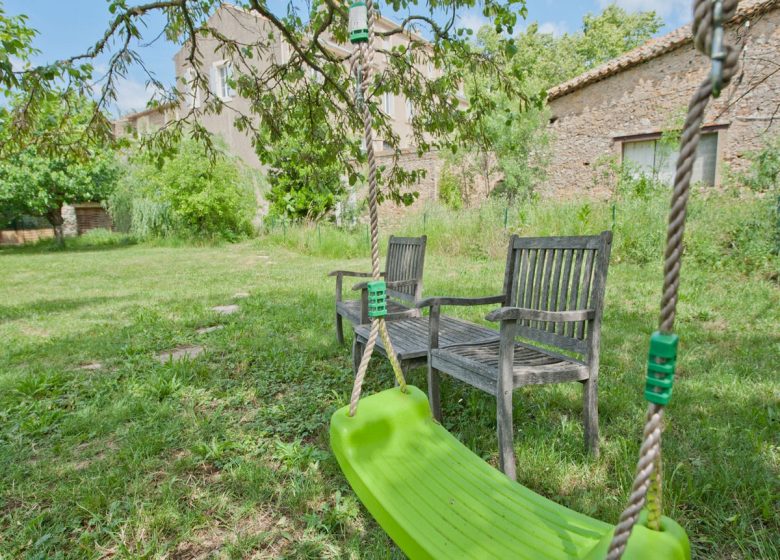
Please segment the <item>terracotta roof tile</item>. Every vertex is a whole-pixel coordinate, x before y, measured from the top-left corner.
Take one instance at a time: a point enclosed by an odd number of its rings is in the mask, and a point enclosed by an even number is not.
[[[674,50],[692,41],[691,28],[690,24],[681,27],[661,37],[652,39],[640,46],[604,64],[550,89],[548,93],[549,101],[565,96],[586,86],[614,75]],[[747,19],[780,7],[780,0],[743,0],[740,4],[736,15],[729,21],[727,25],[736,25]]]

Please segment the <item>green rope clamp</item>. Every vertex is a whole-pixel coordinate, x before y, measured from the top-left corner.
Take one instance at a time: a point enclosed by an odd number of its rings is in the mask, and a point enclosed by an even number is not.
[[[647,372],[645,392],[645,398],[650,402],[661,405],[667,405],[671,397],[674,378],[679,337],[674,334],[657,331],[651,335],[647,367]]]
[[[386,293],[386,284],[384,280],[375,280],[367,282],[368,302],[368,316],[371,318],[379,318],[387,316]]]
[[[367,7],[364,1],[360,0],[356,0],[351,3],[349,10],[349,18],[348,25],[349,39],[352,44],[367,43],[369,39],[368,18]]]

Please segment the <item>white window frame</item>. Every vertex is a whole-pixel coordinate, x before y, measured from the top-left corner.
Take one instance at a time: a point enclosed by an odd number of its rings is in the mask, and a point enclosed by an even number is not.
[[[185,104],[188,109],[196,109],[201,106],[200,89],[198,85],[195,82],[196,72],[191,68],[187,68],[184,73],[185,99]]]
[[[383,93],[383,112],[390,117],[394,116],[395,102],[395,97],[392,91],[387,91]]]
[[[232,79],[233,71],[233,65],[231,61],[225,60],[214,62],[213,69],[214,85],[213,83],[214,94],[223,101],[229,101],[235,96],[235,92],[228,82]]]
[[[289,62],[291,55],[291,49],[289,44],[283,40],[280,40],[280,49],[279,64],[286,64]]]
[[[650,171],[653,179],[671,185],[674,173],[673,169],[665,169],[674,166],[679,152],[675,150],[668,153],[659,153],[659,143],[662,137],[662,133],[650,133],[633,136],[620,137],[615,139],[619,144],[621,163],[626,163],[625,153],[627,145],[643,142],[653,142],[653,163]],[[712,173],[713,180],[712,184],[703,181],[703,177],[708,174],[698,166],[703,165],[703,160],[699,156],[694,166],[694,172],[701,176],[691,181],[696,182],[702,182],[708,186],[718,186],[719,182],[720,145],[722,140],[720,133],[721,127],[707,127],[702,129],[702,138],[714,136],[716,144],[714,166]],[[668,172],[665,178],[661,176],[664,170]],[[665,158],[659,162],[658,157]]]

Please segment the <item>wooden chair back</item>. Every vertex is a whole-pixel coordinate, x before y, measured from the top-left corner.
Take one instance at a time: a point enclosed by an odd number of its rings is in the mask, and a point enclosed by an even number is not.
[[[385,270],[386,274],[385,278],[387,282],[414,280],[413,283],[393,289],[386,290],[388,297],[408,302],[413,302],[421,298],[423,284],[422,280],[427,239],[426,235],[419,237],[401,237],[391,236],[388,243],[388,247]]]
[[[524,338],[587,356],[591,354],[591,349],[598,341],[612,237],[611,232],[607,231],[595,236],[522,238],[514,235],[509,245],[504,284],[505,306],[548,311],[567,311],[591,309],[595,311],[593,318],[576,322],[564,322],[522,320],[517,322],[517,334]]]

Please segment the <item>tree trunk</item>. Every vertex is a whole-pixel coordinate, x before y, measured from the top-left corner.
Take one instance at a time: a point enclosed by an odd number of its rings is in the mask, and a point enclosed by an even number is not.
[[[45,216],[46,218],[52,226],[56,242],[58,246],[63,246],[64,242],[64,233],[63,228],[64,220],[62,216],[62,205],[56,208],[52,208],[47,211]]]

